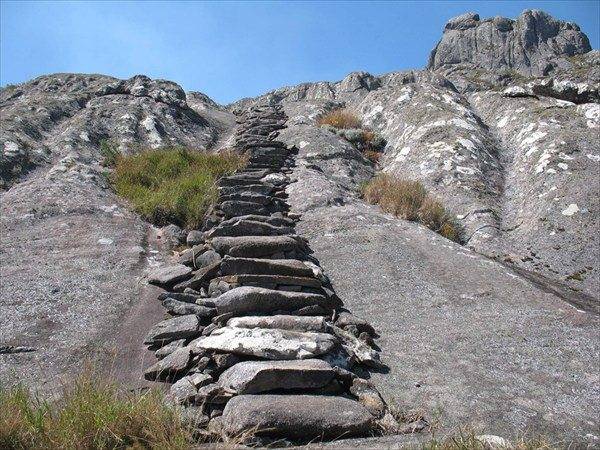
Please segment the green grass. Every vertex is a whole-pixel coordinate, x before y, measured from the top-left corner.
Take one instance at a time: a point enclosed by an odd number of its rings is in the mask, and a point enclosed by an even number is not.
[[[377,204],[385,211],[403,219],[421,223],[441,235],[456,242],[461,242],[462,237],[461,228],[440,202],[430,197],[425,187],[418,181],[400,179],[387,174],[379,174],[361,188],[362,195],[370,204]]]
[[[0,448],[8,450],[27,449],[123,449],[128,448],[185,449],[190,448],[193,441],[192,428],[183,424],[176,410],[166,403],[162,394],[153,390],[140,394],[124,392],[111,383],[101,381],[98,377],[88,374],[79,377],[64,391],[60,400],[52,403],[38,399],[23,387],[19,386],[9,389],[0,389]]]
[[[217,198],[216,182],[220,177],[233,173],[245,164],[245,157],[231,152],[218,154],[203,153],[179,147],[146,150],[131,156],[119,156],[115,158],[114,169],[109,178],[117,194],[130,201],[134,209],[147,220],[160,226],[172,223],[189,228],[199,227],[207,211]]]

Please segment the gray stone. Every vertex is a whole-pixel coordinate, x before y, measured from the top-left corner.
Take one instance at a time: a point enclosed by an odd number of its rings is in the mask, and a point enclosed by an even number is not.
[[[191,230],[187,235],[186,241],[187,245],[191,246],[195,246],[203,243],[204,241],[204,234],[202,231],[196,230]]]
[[[183,264],[187,266],[194,267],[199,267],[197,263],[199,257],[201,257],[208,249],[208,247],[202,244],[203,245],[195,245],[191,248],[184,251],[179,255],[178,260],[179,264]]]
[[[298,249],[300,245],[296,239],[288,236],[248,236],[246,237],[218,237],[210,240],[210,244],[220,255],[228,255],[234,257],[259,258],[271,255],[277,252],[286,252]]]
[[[155,325],[148,333],[144,341],[144,344],[149,345],[165,344],[175,340],[193,338],[199,336],[202,331],[198,317],[192,314],[177,317],[165,320]]]
[[[186,302],[179,301],[172,298],[167,298],[161,302],[162,304],[169,313],[175,315],[189,315],[191,314],[202,317],[212,317],[216,312],[215,308],[210,308],[203,306]]]
[[[172,353],[176,350],[185,346],[186,339],[180,339],[171,342],[161,347],[154,353],[157,359],[162,359]]]
[[[219,383],[226,391],[238,394],[253,394],[276,390],[309,389],[320,388],[328,384],[334,378],[335,372],[326,361],[315,359],[292,361],[251,361],[241,362],[223,372],[219,378]]]
[[[373,416],[359,403],[347,398],[328,396],[294,395],[241,395],[231,399],[225,407],[222,418],[224,431],[229,435],[237,435],[254,430],[259,435],[265,435],[307,441],[324,438],[331,439],[368,435],[373,431]]]
[[[274,316],[253,316],[235,317],[228,320],[227,325],[231,327],[242,328],[262,328],[277,329],[308,332],[327,332],[327,323],[324,317],[312,316],[272,315]]]
[[[160,229],[159,237],[164,241],[167,246],[171,248],[176,247],[180,245],[185,242],[185,233],[178,225],[170,224]]]
[[[250,329],[225,327],[213,331],[210,336],[203,336],[191,342],[189,346],[199,351],[212,350],[222,352],[228,352],[240,355],[253,356],[274,360],[291,359],[305,359],[325,354],[332,350],[336,344],[336,338],[329,334],[322,333],[300,332],[272,329],[262,329],[258,328]]]
[[[193,403],[197,394],[198,389],[211,383],[212,381],[212,377],[202,373],[195,373],[181,378],[171,386],[169,394],[177,403],[187,405]]]
[[[218,273],[220,268],[220,262],[216,262],[208,266],[203,267],[193,272],[193,276],[189,279],[183,282],[177,284],[173,286],[173,290],[178,291],[182,291],[187,288],[190,288],[196,290],[208,286],[211,279],[215,277]]]
[[[227,256],[222,261],[221,271],[223,275],[253,274],[266,275],[283,275],[299,277],[314,277],[312,269],[301,261],[289,259],[283,259],[279,260],[275,259],[245,258],[238,258]]]
[[[149,283],[161,286],[166,286],[174,284],[180,281],[184,280],[190,276],[192,272],[191,268],[181,264],[168,266],[159,268],[152,271],[148,274],[148,281]]]
[[[255,213],[256,214],[269,214],[269,209],[261,204],[247,201],[225,201],[219,204],[220,210],[224,213],[227,218]]]
[[[218,253],[213,250],[209,250],[199,255],[196,259],[196,267],[202,268],[214,265],[221,261],[221,257]]]
[[[370,413],[379,418],[383,417],[386,410],[385,404],[379,393],[372,383],[364,379],[357,377],[355,377],[349,391],[357,397],[358,401],[368,409]]]
[[[176,350],[146,370],[144,375],[147,380],[156,381],[171,381],[176,379],[185,374],[191,367],[193,355],[191,349],[187,347],[183,347]]]
[[[342,344],[349,354],[354,356],[357,361],[371,367],[378,368],[384,367],[380,360],[379,352],[373,349],[367,344],[350,333],[338,327],[333,326],[332,331],[342,342]]]
[[[343,329],[347,327],[352,326],[356,327],[359,333],[365,332],[372,336],[376,335],[374,328],[365,320],[357,317],[353,315],[347,311],[340,311],[336,319],[335,325]]]
[[[255,287],[246,286],[233,289],[225,293],[214,299],[218,314],[231,313],[239,314],[248,313],[269,313],[277,311],[291,311],[308,306],[321,306],[326,310],[330,310],[337,306],[324,296],[317,294],[298,292],[287,292]]]

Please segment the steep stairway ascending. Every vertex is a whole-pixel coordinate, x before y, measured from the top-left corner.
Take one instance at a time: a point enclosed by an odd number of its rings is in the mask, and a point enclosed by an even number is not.
[[[180,256],[180,264],[162,268],[150,275],[148,280],[167,289],[159,298],[172,317],[156,325],[144,341],[160,360],[144,373],[148,380],[172,382],[171,396],[198,416],[198,422],[229,437],[250,433],[260,437],[301,441],[370,435],[382,429],[395,430],[398,425],[374,386],[353,372],[361,366],[383,368],[373,342],[377,334],[366,321],[357,318],[345,310],[306,242],[294,230],[298,216],[289,211],[285,191],[294,161],[295,150],[274,139],[285,124],[286,118],[280,107],[253,107],[240,118],[235,148],[250,155],[245,170],[219,180],[219,200],[206,221],[203,232],[192,232],[188,238],[192,247]]]

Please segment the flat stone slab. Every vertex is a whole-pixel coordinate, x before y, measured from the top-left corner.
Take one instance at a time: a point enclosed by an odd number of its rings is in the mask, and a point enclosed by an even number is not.
[[[176,264],[174,265],[167,266],[152,270],[148,275],[148,283],[162,286],[171,285],[190,277],[192,269],[182,264]]]
[[[334,336],[325,333],[299,332],[283,330],[254,328],[255,329],[237,328],[227,326],[213,331],[211,335],[199,337],[188,345],[197,351],[204,351],[209,350],[234,353],[239,355],[254,356],[272,360],[299,359],[307,359],[328,353],[336,346],[337,340]]]
[[[325,318],[321,316],[305,316],[283,315],[275,315],[271,316],[253,316],[235,317],[228,320],[227,325],[232,327],[241,328],[263,328],[307,332],[325,332],[327,329],[327,323]]]
[[[219,270],[220,265],[220,261],[216,261],[212,264],[201,268],[194,272],[192,278],[177,284],[173,286],[173,290],[178,291],[182,291],[188,288],[194,289],[196,290],[208,285],[211,279],[215,277]]]
[[[221,277],[215,278],[210,282],[217,282],[222,281],[231,285],[232,285],[232,288],[243,286],[252,286],[268,288],[272,288],[276,286],[285,286],[308,287],[317,289],[321,287],[322,285],[320,281],[314,278],[299,277],[275,275],[251,275],[245,274],[243,275],[228,275]]]
[[[161,346],[174,340],[194,338],[200,335],[202,331],[198,317],[194,314],[190,314],[162,321],[151,328],[144,341],[145,345],[153,345],[160,344]]]
[[[227,435],[238,435],[245,432],[254,431],[258,434],[276,437],[282,437],[306,441],[323,438],[332,439],[347,437],[369,435],[374,425],[374,418],[363,405],[358,402],[342,397],[307,395],[241,395],[231,399],[225,407],[222,418],[223,429]]]
[[[335,370],[324,360],[314,359],[306,360],[278,361],[249,361],[241,362],[231,367],[221,374],[219,381],[220,386],[227,391],[236,394],[253,394],[281,389],[311,389],[323,387],[329,383],[335,376]]]
[[[231,290],[214,299],[218,314],[232,313],[236,314],[251,313],[270,313],[278,311],[292,311],[311,306],[320,306],[326,310],[330,310],[335,307],[329,299],[322,295],[310,293],[282,291],[257,287],[243,286]]]
[[[183,377],[176,382],[171,386],[169,394],[177,403],[187,405],[193,402],[195,398],[199,388],[209,384],[212,382],[212,376],[201,373],[195,373]]]
[[[242,237],[218,237],[210,240],[210,244],[220,255],[227,255],[235,257],[258,258],[272,255],[276,253],[283,253],[295,250],[300,248],[299,242],[294,238],[287,236],[246,236]]]
[[[227,256],[222,260],[221,271],[223,275],[255,274],[262,275],[284,275],[288,276],[313,278],[314,274],[313,270],[301,261],[289,259],[271,259],[249,258],[238,258]]]
[[[229,218],[241,215],[256,213],[257,214],[265,214],[269,213],[269,209],[262,204],[248,201],[228,200],[219,204],[219,209]]]

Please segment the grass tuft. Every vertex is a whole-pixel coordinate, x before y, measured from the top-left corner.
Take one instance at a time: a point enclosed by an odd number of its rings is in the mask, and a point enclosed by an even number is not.
[[[183,424],[176,410],[169,406],[158,391],[151,390],[141,394],[134,394],[121,391],[113,384],[103,381],[91,374],[83,374],[66,388],[61,399],[53,403],[40,400],[20,385],[11,389],[0,389],[0,448],[9,450],[16,449],[113,449],[138,448],[183,449],[190,448],[192,442],[192,429]]]
[[[418,222],[445,237],[456,242],[461,242],[460,227],[439,201],[431,198],[423,185],[418,181],[400,179],[387,174],[379,174],[361,188],[364,199],[372,204],[378,204],[385,211],[406,220]]]
[[[147,220],[160,226],[172,223],[185,227],[192,228],[198,227],[210,207],[217,199],[216,181],[221,177],[232,173],[245,165],[245,158],[241,155],[231,152],[224,152],[217,154],[203,153],[180,147],[172,147],[152,150],[129,156],[117,156],[110,179],[117,193],[131,202],[135,210]]]
[[[327,125],[331,126],[338,129],[352,129],[361,128],[362,124],[360,119],[353,113],[345,109],[336,109],[321,116],[317,121],[318,125],[322,126]]]

